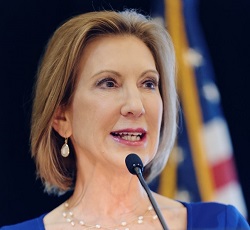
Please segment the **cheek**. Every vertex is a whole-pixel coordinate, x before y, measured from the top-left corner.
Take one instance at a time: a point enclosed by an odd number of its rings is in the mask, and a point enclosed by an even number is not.
[[[115,102],[111,100],[106,98],[93,95],[92,97],[86,97],[76,98],[73,104],[73,117],[72,121],[73,131],[78,131],[77,133],[81,132],[82,134],[86,134],[90,136],[96,135],[102,131],[108,130],[107,125],[112,123],[112,118],[116,119],[114,114],[118,112],[113,110],[115,110]]]
[[[149,113],[151,118],[155,125],[156,125],[157,122],[157,126],[158,128],[161,124],[163,111],[163,103],[160,95],[153,98],[152,97],[150,101],[149,99],[147,103],[147,107],[148,113]]]

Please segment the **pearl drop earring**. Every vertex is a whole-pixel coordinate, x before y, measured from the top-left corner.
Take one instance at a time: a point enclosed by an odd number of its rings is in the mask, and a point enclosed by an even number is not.
[[[65,142],[61,149],[61,155],[66,158],[67,157],[69,156],[70,151],[69,147],[67,143],[68,142],[68,138],[65,138]]]

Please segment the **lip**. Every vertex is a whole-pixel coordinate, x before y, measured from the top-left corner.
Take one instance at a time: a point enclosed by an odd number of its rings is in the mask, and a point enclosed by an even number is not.
[[[147,131],[145,129],[141,128],[135,128],[137,129],[130,128],[126,128],[128,129],[123,129],[112,131],[110,134],[113,140],[122,144],[130,146],[140,146],[145,144],[147,137]],[[120,136],[115,136],[114,133],[142,133],[142,136],[140,140],[134,140],[134,141],[122,139]]]

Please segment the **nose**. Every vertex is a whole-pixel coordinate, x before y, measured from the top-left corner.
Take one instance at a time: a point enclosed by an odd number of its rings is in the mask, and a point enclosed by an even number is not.
[[[137,87],[133,87],[135,88],[130,88],[126,90],[123,96],[124,98],[123,103],[121,109],[121,113],[123,116],[130,117],[135,117],[135,118],[139,117],[144,114],[145,114],[145,110],[141,96],[141,95]]]

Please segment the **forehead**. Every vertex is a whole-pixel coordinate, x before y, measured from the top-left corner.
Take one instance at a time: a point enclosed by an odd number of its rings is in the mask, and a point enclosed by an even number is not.
[[[85,67],[96,69],[108,68],[113,68],[117,69],[122,68],[135,68],[137,64],[138,69],[147,67],[148,68],[155,68],[155,61],[153,56],[150,50],[143,41],[136,37],[131,35],[113,35],[109,36],[98,37],[93,40],[87,44],[83,51],[79,67],[80,72],[84,70]]]

